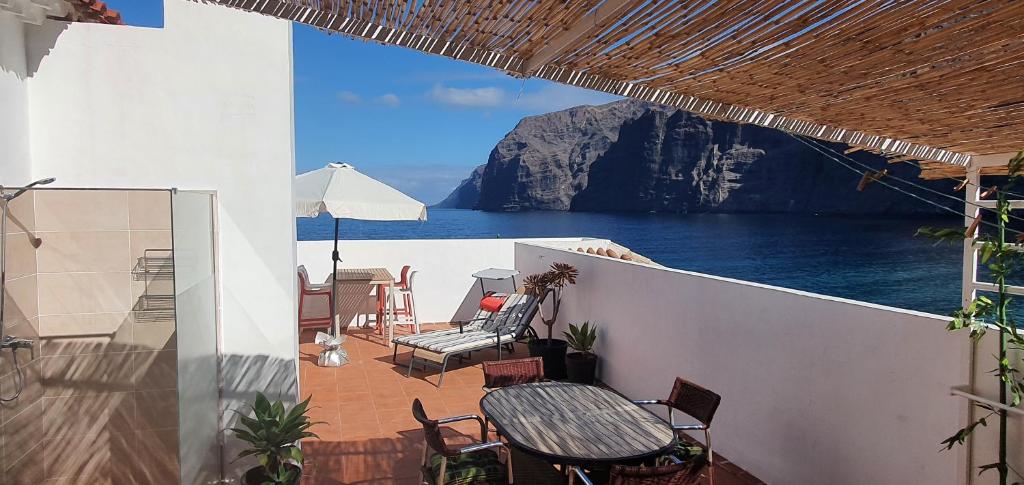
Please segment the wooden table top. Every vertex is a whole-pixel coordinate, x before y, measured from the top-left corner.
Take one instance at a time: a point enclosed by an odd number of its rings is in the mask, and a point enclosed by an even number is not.
[[[527,452],[555,462],[566,464],[609,463],[635,461],[660,455],[672,448],[677,440],[669,425],[657,416],[612,391],[593,386],[558,382],[542,382],[505,387],[489,393],[480,400],[481,408],[503,436],[511,443]]]
[[[394,282],[394,276],[385,268],[339,268],[337,271],[337,281],[359,280],[357,281],[368,280],[368,284],[389,284]],[[330,275],[327,282],[330,282]]]

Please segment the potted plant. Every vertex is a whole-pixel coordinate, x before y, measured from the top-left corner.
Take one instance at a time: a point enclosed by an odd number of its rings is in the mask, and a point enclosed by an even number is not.
[[[588,384],[594,384],[598,356],[592,352],[593,347],[597,337],[597,331],[596,326],[591,326],[589,322],[585,322],[579,326],[569,324],[569,331],[564,333],[569,347],[576,351],[566,355],[566,367],[568,380],[575,383]]]
[[[241,427],[229,428],[235,437],[247,443],[249,447],[240,452],[236,460],[252,455],[258,459],[259,465],[248,470],[242,477],[242,483],[246,485],[294,485],[299,483],[302,474],[303,454],[297,443],[304,438],[320,438],[307,430],[315,424],[305,415],[310,399],[308,398],[288,411],[282,402],[278,401],[272,404],[262,393],[258,393],[251,407],[253,418],[239,413]]]
[[[528,276],[523,282],[527,292],[538,297],[548,294],[551,310],[549,316],[545,316],[543,306],[540,310],[541,320],[547,328],[547,339],[531,339],[528,345],[530,356],[543,358],[545,376],[551,379],[564,379],[566,375],[565,357],[568,344],[563,340],[552,338],[553,327],[556,322],[561,303],[562,291],[566,286],[575,284],[578,271],[575,267],[565,263],[553,263],[547,272]]]

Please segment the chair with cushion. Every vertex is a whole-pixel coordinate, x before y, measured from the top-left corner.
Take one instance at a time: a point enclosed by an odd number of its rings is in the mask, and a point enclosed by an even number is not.
[[[323,328],[330,329],[333,325],[333,315],[334,301],[331,290],[330,283],[322,284],[311,284],[307,271],[304,266],[299,266],[297,271],[299,288],[298,319],[299,330]]]
[[[707,462],[709,470],[709,483],[714,484],[714,468],[710,426],[721,400],[720,395],[682,378],[677,376],[667,400],[647,400],[633,401],[639,405],[665,405],[668,411],[669,423],[674,430],[680,431],[697,430],[704,432],[707,451]],[[698,423],[686,424],[676,424],[674,414],[676,410],[680,411],[696,420]]]
[[[527,383],[540,382],[544,380],[543,361],[540,357],[525,358],[499,361],[486,361],[482,363],[484,379],[484,391],[489,391],[498,388]]]
[[[426,477],[428,483],[440,485],[489,484],[512,484],[512,459],[507,447],[502,441],[487,441],[487,431],[482,418],[476,415],[469,415],[433,420],[428,418],[419,399],[414,399],[412,406],[413,416],[423,427],[425,441],[421,467],[420,484]],[[457,447],[448,446],[441,432],[441,425],[468,420],[476,420],[481,425],[481,438],[479,442]],[[502,454],[505,461],[501,462]]]
[[[700,482],[702,472],[706,465],[702,456],[686,462],[681,462],[670,455],[671,463],[657,466],[633,466],[613,465],[610,470],[608,482],[609,485],[694,485]],[[569,478],[569,485],[575,485],[577,480],[586,485],[593,485],[593,481],[579,467],[571,467]]]

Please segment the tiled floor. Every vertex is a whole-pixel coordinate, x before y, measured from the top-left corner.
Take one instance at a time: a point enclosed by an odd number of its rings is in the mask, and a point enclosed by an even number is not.
[[[312,343],[313,332],[303,332],[300,353],[301,388],[303,397],[312,395],[310,418],[324,423],[313,428],[321,439],[307,441],[303,446],[307,460],[308,482],[314,484],[416,484],[423,445],[422,433],[410,410],[413,398],[421,399],[429,416],[440,417],[480,413],[478,402],[483,395],[480,362],[495,358],[494,351],[474,352],[472,360],[462,365],[455,364],[447,371],[443,388],[436,388],[437,370],[415,371],[409,379],[405,375],[405,367],[393,365],[391,350],[383,345],[382,337],[370,331],[350,330],[345,346],[351,363],[339,368],[322,368],[315,365],[320,348]],[[733,466],[716,467],[716,485],[761,483]],[[465,440],[480,433],[477,424],[470,422],[456,425],[447,431],[452,439]],[[517,347],[515,355],[526,356],[526,347]],[[398,362],[407,362],[408,354],[399,353]],[[424,327],[428,331],[439,327]]]

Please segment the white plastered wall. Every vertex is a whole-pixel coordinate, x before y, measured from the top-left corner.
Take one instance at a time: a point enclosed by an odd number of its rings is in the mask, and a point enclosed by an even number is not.
[[[55,176],[59,187],[177,188],[216,191],[218,203],[218,261],[225,405],[233,409],[259,391],[291,402],[297,394],[295,231],[292,203],[294,157],[291,23],[214,5],[177,0],[165,0],[165,27],[160,29],[51,22],[39,27],[26,27],[31,175],[35,178]],[[225,453],[233,458],[232,439]]]
[[[947,332],[944,317],[690,272],[649,266],[524,244],[516,244],[516,268],[525,273],[541,271],[553,262],[566,262],[579,268],[578,285],[567,287],[556,333],[560,334],[567,322],[590,321],[598,325],[599,378],[633,399],[667,398],[675,376],[681,376],[722,394],[722,402],[711,428],[716,450],[769,484],[957,484],[963,449],[939,453],[940,442],[965,422],[966,403],[948,391],[968,381],[968,338]]]
[[[9,14],[0,12],[0,185],[15,186],[25,184],[30,177],[28,103],[24,32],[22,23]]]

